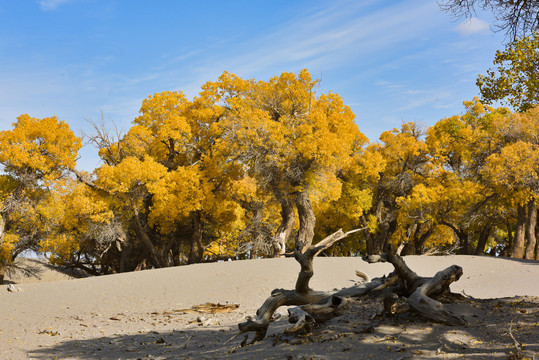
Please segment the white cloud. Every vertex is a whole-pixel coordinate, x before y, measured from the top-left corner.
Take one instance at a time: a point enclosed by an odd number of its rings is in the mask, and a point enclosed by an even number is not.
[[[476,18],[470,18],[457,26],[456,29],[461,35],[468,36],[473,34],[480,33],[488,32],[490,29],[490,25],[486,21]]]
[[[38,2],[40,6],[43,11],[50,11],[54,10],[59,6],[68,2],[72,0],[40,0]]]
[[[285,63],[290,70],[298,71],[302,67],[336,68],[362,53],[367,57],[374,53],[390,49],[397,44],[422,36],[425,30],[437,26],[436,21],[426,22],[433,10],[439,11],[434,4],[414,1],[387,7],[373,12],[368,10],[368,3],[336,2],[342,6],[331,6],[302,14],[287,22],[280,24],[279,28],[241,46],[246,51],[236,51],[242,56],[233,56],[227,59],[219,59],[220,63],[228,62],[231,72],[239,71],[242,77],[245,73],[252,74],[265,70],[271,72],[273,68],[281,69]],[[403,28],[408,31],[394,31]]]

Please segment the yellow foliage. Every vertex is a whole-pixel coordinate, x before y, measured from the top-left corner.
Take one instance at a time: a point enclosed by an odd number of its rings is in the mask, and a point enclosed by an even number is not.
[[[520,38],[508,44],[505,50],[496,52],[494,63],[496,69],[489,69],[485,75],[479,75],[476,82],[481,92],[483,100],[488,103],[495,101],[499,101],[508,104],[517,110],[523,112],[539,104],[539,74],[537,70],[537,65],[539,61],[539,32],[535,32],[533,35]]]
[[[88,230],[89,223],[108,224],[113,217],[113,213],[106,200],[98,196],[83,184],[68,178],[64,180],[58,181],[52,189],[50,195],[36,207],[40,216],[43,220],[42,222],[47,228],[42,230],[54,231],[54,228],[60,228],[64,231],[81,234]]]
[[[41,242],[41,250],[45,253],[49,253],[49,260],[52,264],[57,265],[64,265],[67,260],[71,258],[72,254],[79,250],[79,243],[67,233],[63,233],[61,234],[51,234],[45,239]]]
[[[104,165],[96,170],[97,179],[96,184],[112,194],[117,193],[127,194],[136,191],[139,187],[149,183],[153,183],[158,181],[166,174],[167,169],[163,166],[147,155],[142,161],[134,157],[128,157],[124,159],[116,166]]]
[[[14,190],[16,190],[19,185],[19,183],[16,179],[9,175],[0,175],[0,201],[4,201],[7,197],[11,195]]]
[[[0,266],[12,263],[12,251],[15,245],[19,240],[19,236],[11,233],[6,233],[0,240]]]
[[[150,224],[157,224],[162,233],[172,232],[177,221],[185,219],[191,211],[201,210],[204,197],[204,193],[201,184],[201,180],[196,167],[186,168],[179,167],[176,171],[166,173],[162,178],[155,182],[147,184],[148,189],[153,196],[153,204],[150,215]]]
[[[230,110],[223,117],[216,127],[221,135],[216,144],[216,152],[222,156],[232,158],[249,165],[253,176],[258,179],[259,185],[278,193],[289,193],[312,188],[318,198],[337,199],[340,194],[340,184],[334,173],[339,169],[346,169],[352,166],[355,153],[368,141],[358,129],[354,120],[355,116],[338,95],[333,93],[324,94],[317,97],[314,91],[319,82],[313,79],[305,69],[298,74],[285,72],[266,81],[243,80],[233,74],[224,73],[216,83],[208,83],[204,86],[205,94],[223,101]]]
[[[446,246],[451,245],[455,243],[456,239],[455,235],[452,229],[446,226],[440,225],[436,225],[433,234],[428,237],[423,246],[426,249],[433,248],[431,247]]]
[[[539,195],[539,146],[527,142],[520,141],[506,146],[499,153],[492,154],[487,160],[487,165],[482,173],[496,186],[503,191],[509,191],[518,193],[517,197],[520,199],[519,203],[526,203],[532,194],[536,197]]]
[[[13,125],[14,129],[0,132],[0,162],[6,166],[7,171],[18,171],[15,169],[31,169],[42,176],[44,180],[51,180],[59,176],[64,169],[75,167],[77,153],[81,146],[81,140],[75,136],[66,123],[55,117],[41,119],[33,118],[27,115],[21,115]]]

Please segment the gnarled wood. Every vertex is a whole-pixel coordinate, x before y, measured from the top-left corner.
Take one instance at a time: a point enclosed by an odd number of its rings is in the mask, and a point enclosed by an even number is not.
[[[466,324],[463,318],[453,313],[449,310],[441,303],[428,296],[433,293],[439,294],[448,289],[451,283],[459,279],[463,272],[461,266],[454,265],[439,272],[431,279],[427,281],[413,292],[413,294],[408,297],[408,304],[417,311],[428,318],[451,325],[462,325]]]
[[[395,253],[392,247],[388,246],[386,250],[386,259],[393,265],[406,294],[408,295],[407,300],[408,305],[426,317],[440,322],[452,325],[462,325],[465,323],[462,318],[452,313],[441,303],[428,296],[442,294],[449,290],[449,285],[460,278],[463,272],[462,267],[455,265],[451,266],[439,272],[432,278],[422,277],[419,276],[409,268],[401,257]],[[390,312],[393,311],[401,312],[406,306],[393,303],[390,307]]]
[[[310,304],[320,304],[326,302],[328,298],[334,295],[340,296],[338,291],[333,291],[326,292],[310,290],[309,283],[314,273],[313,266],[313,257],[328,248],[336,242],[357,231],[355,230],[345,233],[341,229],[313,246],[312,244],[303,254],[297,247],[295,250],[294,255],[301,267],[296,283],[295,290],[291,290],[277,289],[273,290],[271,295],[257,311],[257,317],[254,319],[249,319],[245,322],[239,324],[240,334],[248,332],[255,332],[255,336],[251,342],[251,344],[256,342],[264,338],[274,313],[280,306],[296,306]],[[354,293],[363,294],[369,287],[362,284],[351,288],[350,293]]]
[[[294,333],[310,331],[314,323],[326,321],[342,314],[348,302],[347,298],[360,296],[365,294],[390,288],[391,293],[384,298],[384,307],[387,313],[394,314],[400,313],[413,309],[417,311],[428,318],[452,325],[461,325],[465,323],[463,319],[450,311],[441,303],[431,297],[448,292],[450,283],[458,280],[462,274],[462,267],[455,265],[439,272],[432,278],[419,276],[409,268],[400,256],[396,254],[392,247],[388,245],[386,253],[376,257],[369,257],[365,260],[372,262],[389,261],[396,270],[387,277],[373,279],[366,283],[356,285],[336,291],[314,291],[309,287],[309,283],[314,273],[313,266],[313,258],[322,251],[354,231],[346,233],[339,230],[316,245],[312,245],[303,252],[296,248],[294,255],[301,267],[294,290],[276,289],[258,310],[256,318],[239,324],[240,333],[256,332],[251,344],[264,338],[273,315],[280,306],[299,306],[289,311],[290,319],[295,325],[287,329],[286,333]],[[401,298],[394,291],[405,295]],[[387,294],[387,290],[382,293]]]
[[[342,315],[348,306],[349,300],[343,297],[332,295],[323,303],[319,304],[309,304],[300,306],[301,309],[306,312],[312,317],[315,322],[321,323]]]
[[[307,333],[311,331],[313,326],[315,322],[314,318],[300,307],[296,307],[288,310],[289,316],[289,322],[295,325],[286,329],[285,328],[285,333]]]

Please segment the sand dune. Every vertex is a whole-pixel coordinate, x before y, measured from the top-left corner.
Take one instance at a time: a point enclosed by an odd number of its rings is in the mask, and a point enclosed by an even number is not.
[[[305,354],[325,356],[329,358],[357,358],[352,350],[333,349],[321,342],[318,346],[298,344],[276,350],[269,335],[262,343],[237,350],[237,343],[223,344],[237,329],[237,324],[247,315],[252,315],[274,288],[293,288],[299,267],[294,259],[265,259],[194,265],[105,276],[75,279],[43,265],[40,282],[22,277],[10,279],[22,292],[6,292],[7,285],[0,286],[0,340],[3,345],[0,349],[0,359],[53,358],[110,359],[165,358],[280,358],[288,353],[299,358]],[[407,256],[406,263],[420,275],[429,276],[450,265],[457,264],[464,268],[464,276],[451,287],[452,291],[483,299],[522,296],[539,296],[539,262],[474,256],[447,256],[441,257]],[[315,274],[310,286],[318,291],[350,286],[356,281],[355,270],[362,270],[374,278],[392,271],[391,264],[368,264],[357,258],[315,258]],[[206,302],[240,304],[239,309],[227,314],[204,315],[180,310]],[[270,328],[270,333],[280,333],[285,325],[283,320]],[[534,349],[538,349],[539,339],[536,330]],[[510,351],[511,339],[507,338],[506,355]],[[371,348],[376,355],[386,347]]]

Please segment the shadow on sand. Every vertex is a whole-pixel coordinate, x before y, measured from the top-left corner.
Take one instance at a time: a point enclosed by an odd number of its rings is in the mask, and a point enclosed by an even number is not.
[[[536,326],[537,322],[539,298],[526,297],[483,300],[472,299],[469,303],[458,305],[468,322],[467,326],[455,327],[432,323],[411,313],[371,320],[364,317],[365,307],[359,300],[347,314],[316,327],[311,334],[303,336],[283,335],[283,330],[290,325],[283,320],[272,323],[267,338],[253,345],[240,347],[243,335],[228,343],[237,332],[236,327],[198,327],[174,331],[122,334],[83,340],[69,340],[52,347],[36,349],[28,353],[28,358],[39,359],[222,359],[419,359],[457,358],[468,359],[507,359],[516,354],[515,344],[508,331],[511,326],[513,336],[519,341],[524,357],[539,351],[539,334]]]

